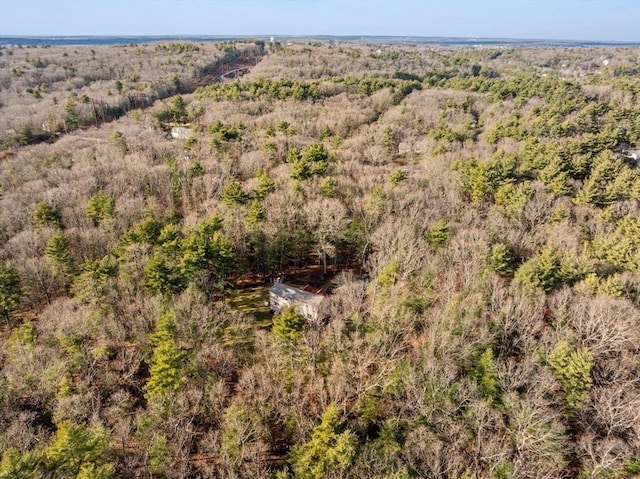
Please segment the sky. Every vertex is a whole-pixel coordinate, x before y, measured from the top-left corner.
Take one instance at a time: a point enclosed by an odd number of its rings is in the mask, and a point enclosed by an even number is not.
[[[143,35],[250,35],[254,36],[289,35],[356,35],[539,39],[601,41],[640,41],[640,0],[225,0],[0,0],[0,36]]]

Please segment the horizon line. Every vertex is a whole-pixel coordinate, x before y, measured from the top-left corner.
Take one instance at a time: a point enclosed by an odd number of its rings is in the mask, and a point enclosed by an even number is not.
[[[62,39],[66,40],[81,39],[139,39],[143,38],[172,39],[177,38],[190,39],[253,39],[259,37],[296,39],[329,39],[333,38],[356,39],[406,39],[448,41],[482,42],[527,43],[562,43],[621,46],[628,45],[640,45],[640,40],[635,41],[623,40],[592,40],[545,38],[489,37],[482,37],[472,36],[468,37],[454,36],[397,35],[373,34],[287,34],[283,33],[241,34],[197,34],[134,34],[92,35],[88,34],[58,35],[30,35],[26,34],[14,35],[8,34],[0,35],[0,39],[15,39],[48,40]]]

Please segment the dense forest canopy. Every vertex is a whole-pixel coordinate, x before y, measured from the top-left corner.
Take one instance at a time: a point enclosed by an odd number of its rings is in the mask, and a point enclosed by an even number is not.
[[[229,478],[233,477],[352,478],[620,478],[640,475],[640,160],[640,51],[629,48],[472,48],[346,43],[176,43],[103,47],[2,47],[0,60],[0,478]],[[328,290],[318,322],[307,321],[293,308],[273,317],[263,303],[276,276]]]

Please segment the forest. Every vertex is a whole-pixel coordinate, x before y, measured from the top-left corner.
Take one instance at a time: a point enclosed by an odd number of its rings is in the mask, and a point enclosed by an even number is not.
[[[106,46],[4,46],[0,52],[0,479],[231,478],[491,478],[631,478],[640,475],[640,55],[636,48],[469,47],[296,40],[283,44],[263,41],[154,43]],[[293,307],[273,316],[267,305],[271,283],[279,276],[294,285],[326,289],[318,321],[308,321]]]

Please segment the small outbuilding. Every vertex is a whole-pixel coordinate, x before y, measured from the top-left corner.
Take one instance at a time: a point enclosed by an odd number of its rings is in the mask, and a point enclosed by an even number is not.
[[[301,313],[309,321],[318,321],[320,305],[325,296],[308,291],[280,282],[275,282],[270,289],[269,296],[269,303],[271,311],[277,314],[283,309],[287,307],[293,307]]]

